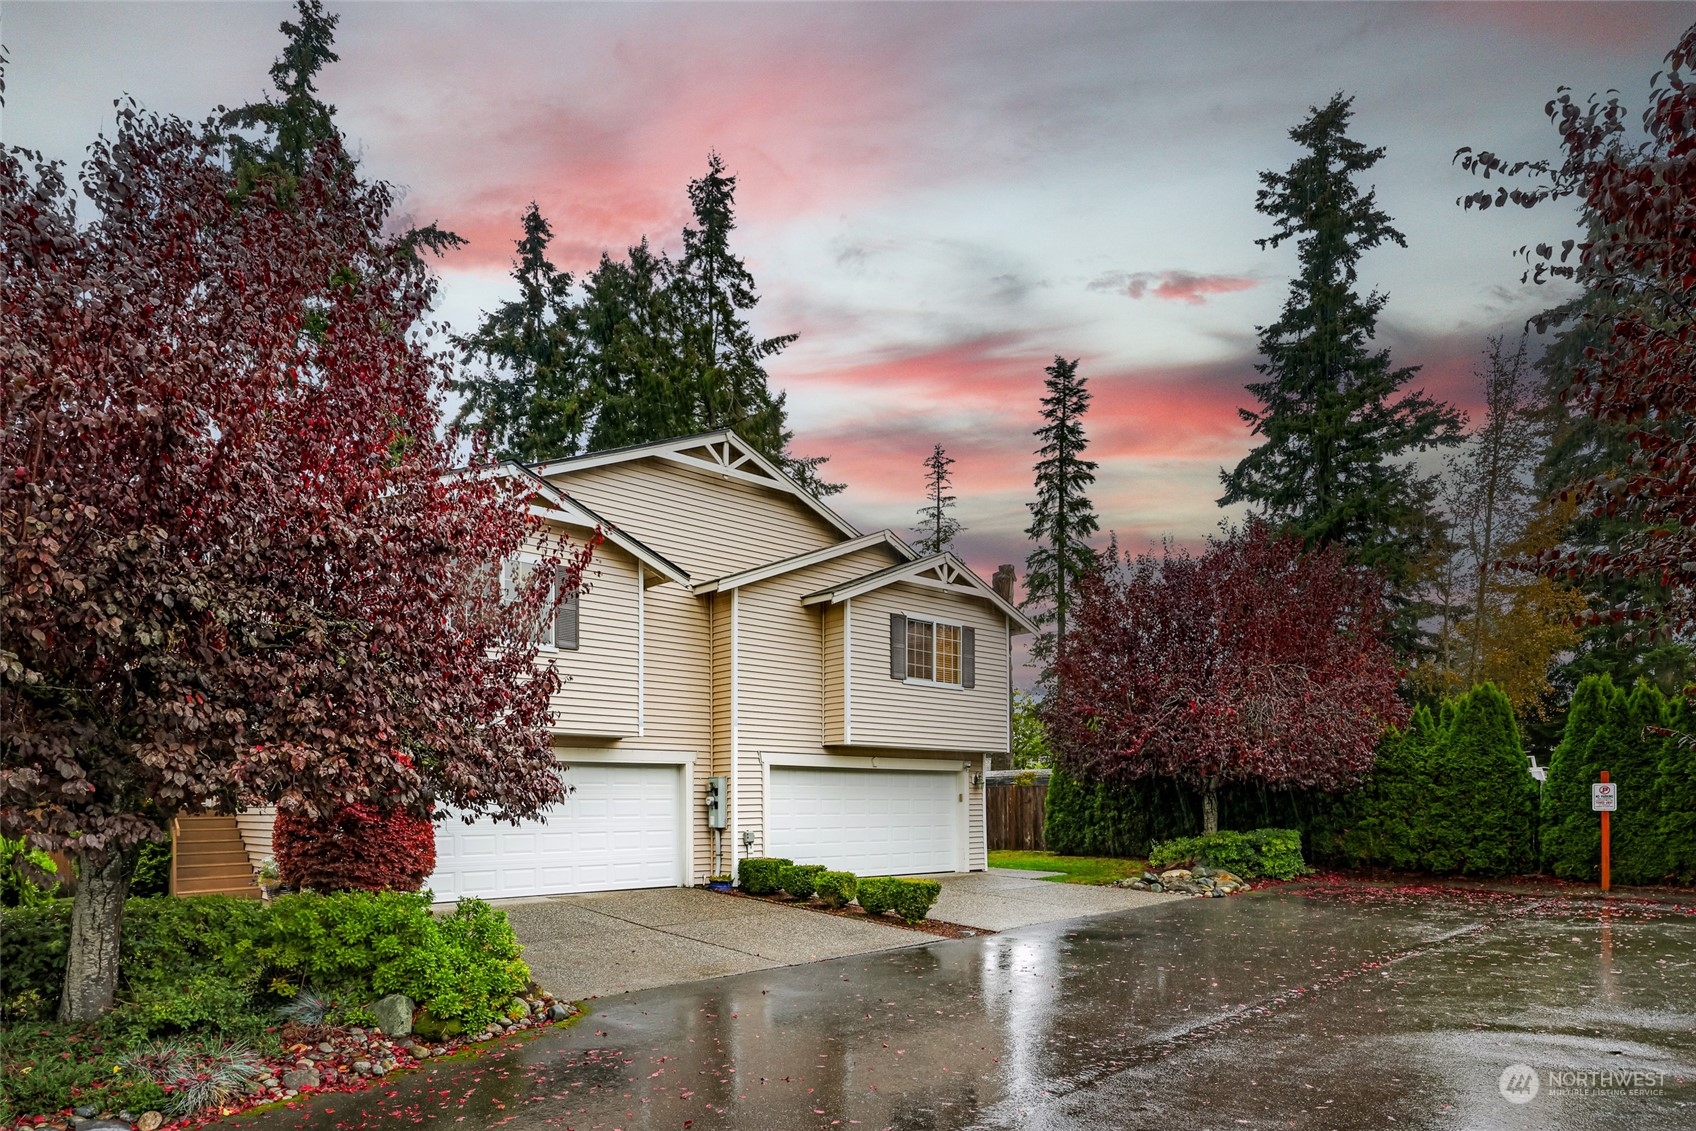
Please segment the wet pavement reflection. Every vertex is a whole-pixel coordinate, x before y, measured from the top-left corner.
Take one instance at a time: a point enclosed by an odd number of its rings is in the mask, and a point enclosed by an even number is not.
[[[1293,886],[1225,899],[1189,899],[1126,913],[673,987],[591,1002],[591,1015],[570,1028],[488,1044],[476,1058],[443,1060],[363,1093],[330,1095],[236,1122],[268,1131],[330,1131],[403,1126],[603,1129],[998,1128],[1412,1128],[1696,1129],[1696,918],[1689,907],[1341,884]],[[1539,1091],[1526,1102],[1525,1086],[1503,1093],[1503,1071],[1518,1063],[1536,1070]]]

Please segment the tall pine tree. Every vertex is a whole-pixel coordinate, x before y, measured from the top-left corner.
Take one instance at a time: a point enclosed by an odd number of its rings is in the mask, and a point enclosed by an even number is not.
[[[1434,483],[1408,468],[1413,453],[1459,441],[1463,419],[1456,410],[1419,392],[1399,392],[1417,369],[1392,366],[1388,349],[1372,349],[1378,317],[1388,298],[1377,291],[1359,295],[1357,265],[1363,254],[1387,242],[1405,247],[1405,239],[1376,201],[1375,190],[1360,192],[1354,180],[1380,162],[1384,149],[1368,149],[1347,135],[1352,100],[1339,94],[1289,133],[1305,152],[1286,172],[1262,172],[1255,209],[1274,220],[1275,233],[1257,244],[1270,249],[1295,239],[1300,267],[1278,321],[1260,328],[1261,380],[1246,386],[1262,407],[1238,411],[1261,441],[1234,469],[1223,473],[1223,505],[1246,503],[1316,547],[1342,543],[1383,574],[1402,617],[1398,644],[1409,649],[1416,636],[1412,589],[1440,524],[1434,520]]]
[[[1041,399],[1044,425],[1034,433],[1042,441],[1035,470],[1036,499],[1029,506],[1033,520],[1025,533],[1036,544],[1026,560],[1026,605],[1034,621],[1045,629],[1036,639],[1032,654],[1045,669],[1053,661],[1066,631],[1068,608],[1076,592],[1078,579],[1096,567],[1097,557],[1087,540],[1098,531],[1097,517],[1086,493],[1095,480],[1096,462],[1082,458],[1087,445],[1082,423],[1091,399],[1085,380],[1077,374],[1078,361],[1056,356],[1054,363],[1045,370],[1047,395]]]
[[[955,505],[957,497],[949,493],[952,487],[950,467],[957,461],[947,456],[942,444],[937,442],[932,452],[925,460],[927,501],[919,511],[922,522],[913,529],[916,536],[915,547],[922,555],[940,554],[949,550],[953,540],[963,529],[962,524],[948,513]]]
[[[747,313],[759,302],[754,280],[743,261],[732,253],[728,239],[736,226],[734,208],[736,177],[726,173],[721,156],[712,151],[707,172],[687,187],[695,224],[683,231],[683,255],[677,266],[675,285],[683,329],[680,345],[685,362],[695,375],[694,410],[701,430],[730,428],[817,495],[835,493],[842,485],[823,482],[817,472],[824,459],[793,456],[788,447],[794,433],[788,429],[784,393],[772,394],[764,363],[797,339],[795,333],[758,340],[747,323]]]
[[[519,284],[520,296],[487,314],[475,334],[455,339],[468,366],[480,365],[480,371],[466,372],[451,386],[465,397],[455,419],[456,426],[474,419],[500,456],[530,463],[580,452],[595,400],[577,363],[576,329],[579,315],[572,302],[573,276],[556,268],[546,255],[553,231],[533,201],[523,218],[523,237],[516,243],[517,261],[512,276]]]

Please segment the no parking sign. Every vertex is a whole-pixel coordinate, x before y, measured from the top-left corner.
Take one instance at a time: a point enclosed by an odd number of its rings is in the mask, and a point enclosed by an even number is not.
[[[1599,812],[1612,812],[1617,810],[1618,792],[1617,783],[1607,782],[1592,783],[1592,810]]]

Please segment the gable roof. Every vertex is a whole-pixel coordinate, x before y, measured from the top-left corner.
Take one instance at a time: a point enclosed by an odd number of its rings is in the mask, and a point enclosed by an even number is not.
[[[996,606],[1024,633],[1038,632],[1037,625],[983,581],[952,553],[943,553],[894,565],[803,597],[802,605],[834,604],[901,581],[981,598]]]
[[[905,542],[887,529],[874,533],[706,581],[696,586],[692,591],[698,594],[726,591],[768,579],[870,548],[887,547],[904,563],[916,559],[917,555]]]
[[[629,554],[657,574],[687,589],[693,588],[689,574],[661,554],[523,465],[505,462],[501,467],[500,474],[521,476],[530,482],[536,493],[544,498],[565,519],[576,524],[599,529],[606,540]]]
[[[606,450],[537,464],[527,470],[538,476],[547,476],[649,458],[656,458],[704,472],[756,485],[792,496],[847,538],[859,538],[861,533],[732,431],[725,429],[670,440]]]

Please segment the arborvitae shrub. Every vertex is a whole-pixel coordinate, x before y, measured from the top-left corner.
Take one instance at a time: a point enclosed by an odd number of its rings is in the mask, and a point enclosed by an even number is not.
[[[1585,677],[1576,688],[1570,704],[1563,738],[1551,755],[1542,794],[1541,817],[1541,856],[1544,869],[1562,878],[1589,881],[1599,879],[1600,834],[1599,821],[1590,808],[1590,784],[1599,779],[1590,755],[1590,749],[1615,713],[1614,700],[1624,698],[1606,674]]]
[[[1658,790],[1659,766],[1665,738],[1649,731],[1666,727],[1669,711],[1665,696],[1649,682],[1640,681],[1622,701],[1623,714],[1617,727],[1609,728],[1610,746],[1605,750],[1593,747],[1591,757],[1598,771],[1609,770],[1610,780],[1618,785],[1620,802],[1611,819],[1611,874],[1613,882],[1628,884],[1654,884],[1664,882],[1673,869],[1670,847],[1660,831],[1666,799]]]
[[[1666,726],[1674,733],[1663,740],[1659,750],[1656,794],[1660,801],[1659,833],[1664,844],[1669,877],[1683,883],[1696,882],[1696,713],[1682,698],[1674,700],[1668,712]]]
[[[1534,844],[1536,784],[1529,771],[1510,702],[1493,684],[1482,684],[1452,702],[1433,768],[1433,781],[1424,815],[1428,871],[1497,876],[1529,872],[1535,867]]]

